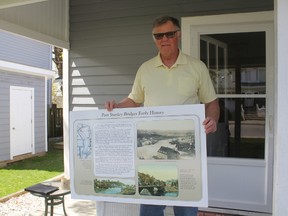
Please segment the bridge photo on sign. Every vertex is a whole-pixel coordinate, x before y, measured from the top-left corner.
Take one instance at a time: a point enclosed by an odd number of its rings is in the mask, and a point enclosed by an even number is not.
[[[178,185],[178,170],[176,166],[174,165],[142,165],[138,167],[138,180],[139,194],[142,196],[162,196],[177,197],[179,192]]]

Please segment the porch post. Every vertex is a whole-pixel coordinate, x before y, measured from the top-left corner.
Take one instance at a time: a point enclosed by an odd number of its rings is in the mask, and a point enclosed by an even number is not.
[[[288,143],[287,139],[288,131],[287,127],[288,119],[288,53],[287,55],[288,47],[288,30],[287,26],[288,14],[287,15],[288,7],[288,0],[274,0],[275,18],[275,67],[276,71],[275,84],[276,99],[275,102],[275,119],[274,154],[274,170],[273,193],[273,215],[288,215],[287,201],[288,199]]]
[[[64,147],[63,145],[64,153],[64,174],[65,178],[70,179],[70,174],[69,159],[70,159],[69,155],[70,151],[69,142],[69,111],[70,107],[69,98],[69,53],[67,49],[63,49],[63,99],[63,141]]]

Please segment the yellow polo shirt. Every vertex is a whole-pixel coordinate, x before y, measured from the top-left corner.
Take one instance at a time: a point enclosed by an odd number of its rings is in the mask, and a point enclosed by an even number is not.
[[[142,103],[146,106],[157,106],[176,105],[187,104],[208,103],[216,99],[216,95],[207,68],[203,62],[187,55],[180,51],[177,60],[174,65],[170,68],[167,67],[163,64],[159,54],[155,57],[142,64],[137,72],[131,92],[128,97],[137,103]]]

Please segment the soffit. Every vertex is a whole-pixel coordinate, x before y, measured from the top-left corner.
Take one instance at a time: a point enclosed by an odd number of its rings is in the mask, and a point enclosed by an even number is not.
[[[6,31],[20,35],[53,45],[65,48],[69,48],[69,16],[68,14],[69,0],[4,0],[0,0],[0,29]]]

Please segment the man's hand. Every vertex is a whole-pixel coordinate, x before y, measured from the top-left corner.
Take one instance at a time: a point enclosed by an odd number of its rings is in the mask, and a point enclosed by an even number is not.
[[[107,111],[111,111],[115,108],[123,108],[134,107],[138,107],[142,104],[136,103],[131,99],[130,98],[126,98],[124,99],[118,103],[117,104],[115,100],[107,101],[105,103],[105,109],[106,107]]]
[[[106,101],[105,104],[105,108],[108,110],[106,111],[111,111],[115,108],[117,108],[117,102],[116,104],[115,100],[110,100],[112,101]]]
[[[207,134],[215,132],[217,129],[217,123],[219,118],[220,112],[219,104],[218,103],[218,99],[216,99],[210,102],[205,104],[205,110],[206,118],[203,122],[204,127],[205,129],[205,133]]]
[[[204,127],[205,129],[205,133],[207,134],[215,132],[217,129],[217,123],[213,118],[209,117],[207,117],[203,122]]]

